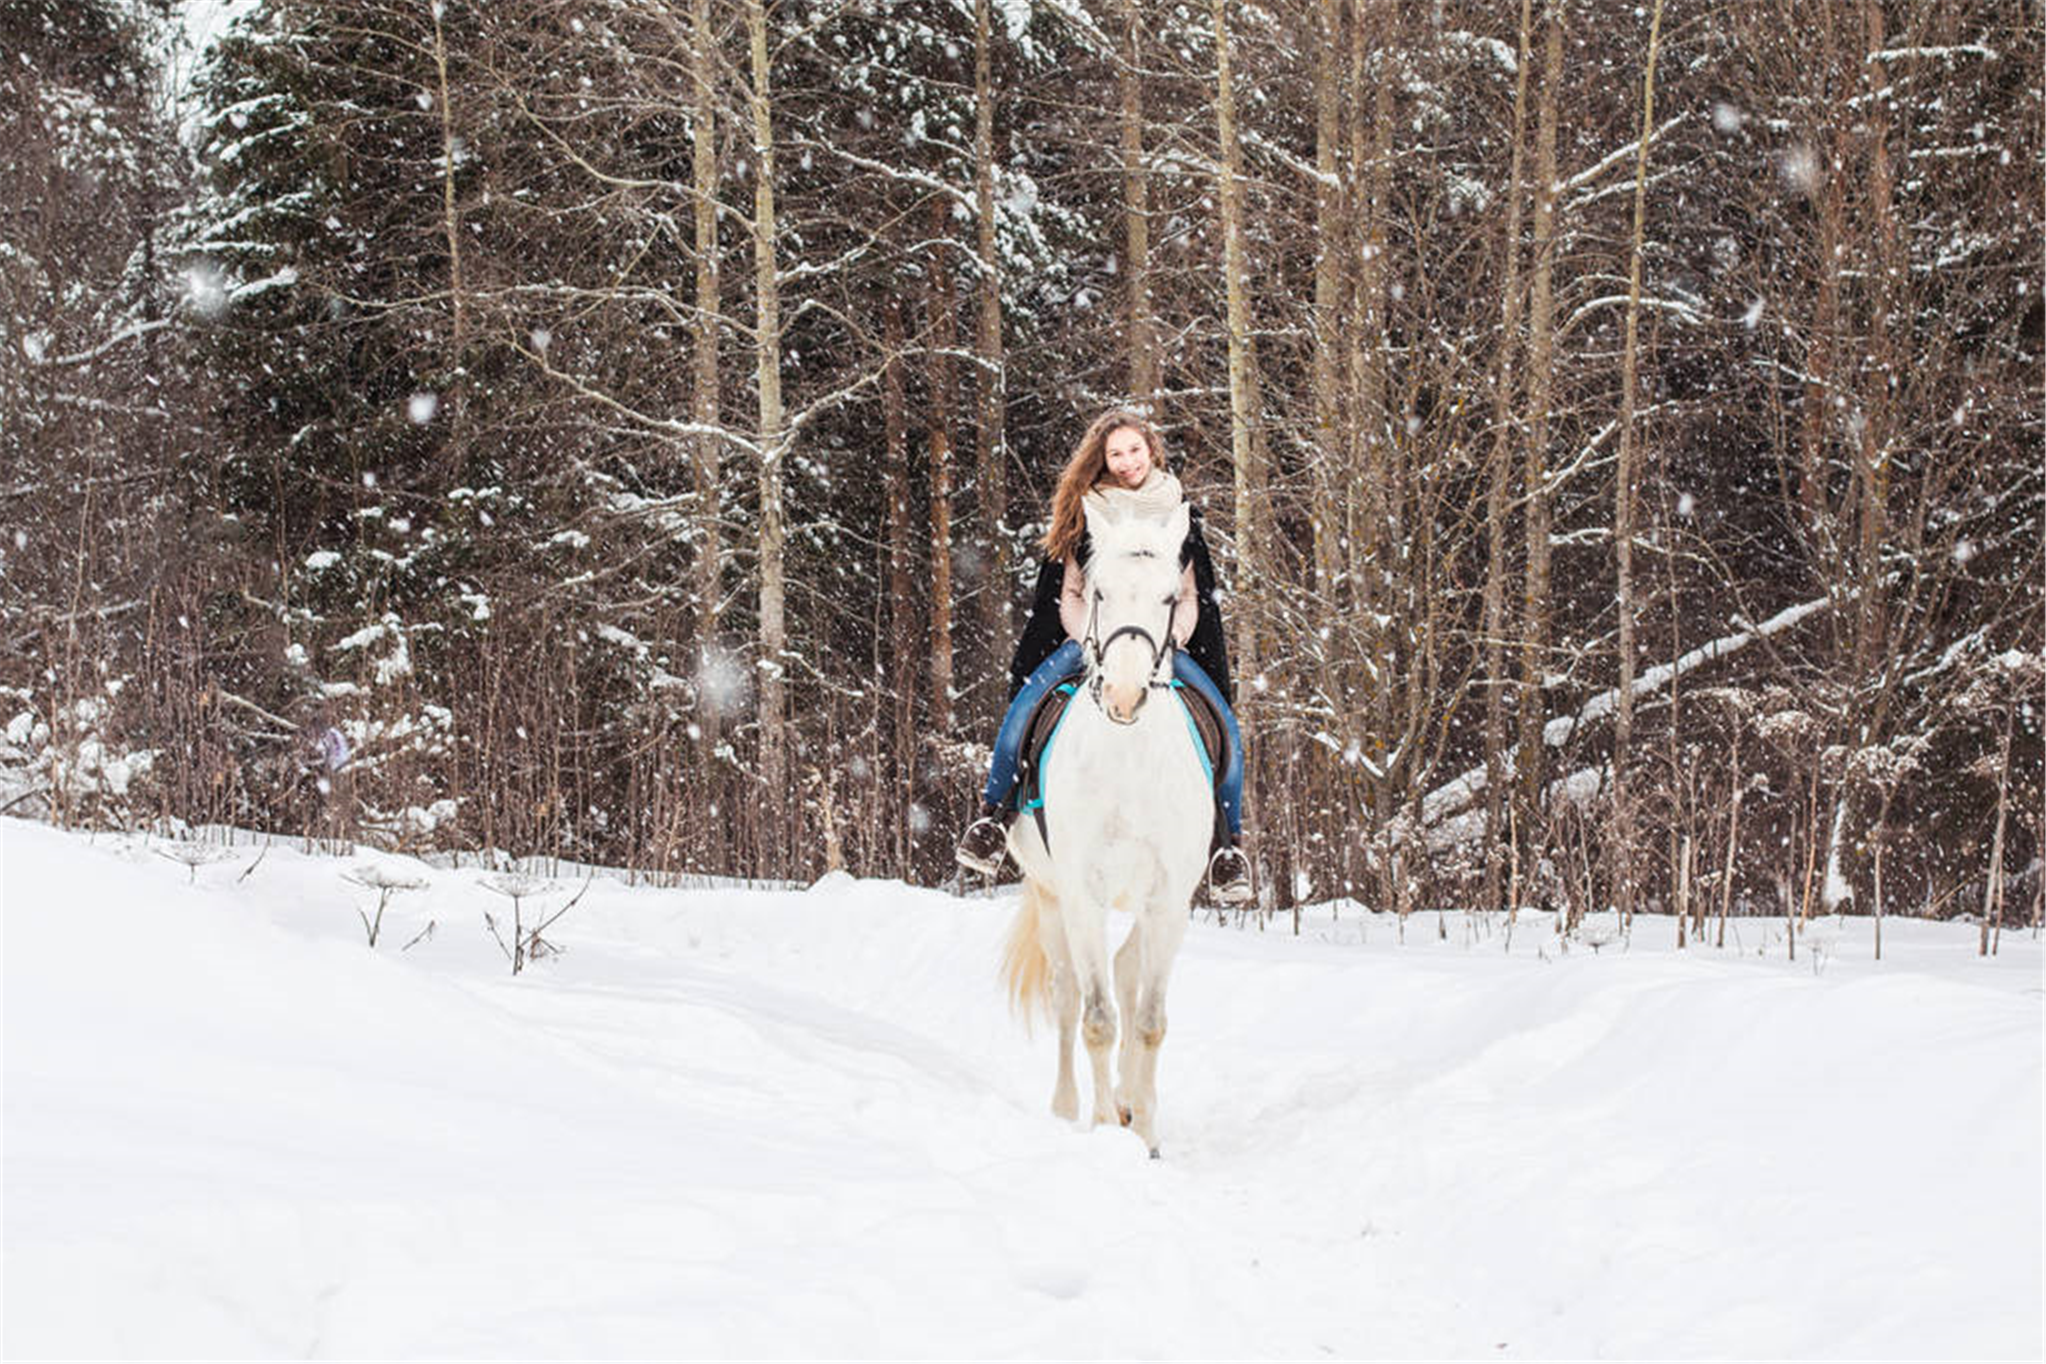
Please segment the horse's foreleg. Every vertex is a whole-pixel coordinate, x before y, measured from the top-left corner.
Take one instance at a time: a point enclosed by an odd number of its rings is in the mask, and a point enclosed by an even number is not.
[[[1187,929],[1186,910],[1153,908],[1140,919],[1139,931],[1146,933],[1136,1006],[1126,1017],[1134,1046],[1134,1067],[1125,1071],[1124,1082],[1131,1114],[1129,1123],[1155,1157],[1159,1151],[1156,1129],[1156,1072],[1159,1053],[1166,1031],[1166,986],[1170,971]]]
[[[1137,1061],[1137,1029],[1127,1023],[1137,1017],[1137,996],[1142,955],[1142,925],[1139,919],[1132,924],[1131,930],[1114,958],[1114,977],[1120,1018],[1124,1021],[1117,1070],[1116,1108],[1119,1120],[1126,1126],[1132,1121],[1131,1087]]]
[[[1081,905],[1061,900],[1066,939],[1078,996],[1080,1033],[1088,1049],[1093,1076],[1093,1124],[1114,1121],[1109,1052],[1116,1038],[1117,1019],[1112,997],[1105,941],[1105,909],[1097,905]]]

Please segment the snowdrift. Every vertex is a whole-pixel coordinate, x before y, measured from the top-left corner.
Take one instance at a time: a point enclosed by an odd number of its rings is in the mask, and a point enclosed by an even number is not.
[[[600,875],[547,937],[562,948],[514,978],[482,919],[511,909],[482,876],[369,853],[342,859],[252,847],[188,868],[150,841],[77,835],[4,820],[5,1348],[14,1356],[637,1356],[2038,1357],[2042,1349],[2041,948],[2022,932],[1982,961],[1966,926],[1888,921],[1883,963],[1870,962],[1867,923],[1832,926],[1787,962],[1777,924],[1738,920],[1738,947],[1677,952],[1666,920],[1594,953],[1523,919],[1507,952],[1498,923],[1417,916],[1402,943],[1389,920],[1323,910],[1301,937],[1199,923],[1177,968],[1160,1076],[1162,1163],[1124,1131],[1076,1129],[1048,1115],[1053,1045],[1004,1016],[993,968],[1012,903],[834,876],[807,891],[657,890]],[[428,883],[393,897],[375,950],[358,916],[377,896],[342,873],[376,862]],[[580,887],[566,879],[523,906],[551,911]]]

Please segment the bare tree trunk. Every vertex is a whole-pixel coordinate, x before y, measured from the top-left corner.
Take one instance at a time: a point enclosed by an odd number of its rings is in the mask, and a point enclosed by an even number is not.
[[[1715,946],[1723,949],[1733,889],[1739,834],[1741,805],[1746,783],[1740,760],[1739,727],[1743,719],[1736,714],[1732,720],[1731,756],[1733,776],[1733,791],[1730,804],[1727,837],[1722,873]]]
[[[464,296],[459,214],[456,202],[454,167],[456,148],[448,72],[448,58],[442,21],[443,7],[439,2],[429,6],[433,25],[433,58],[436,70],[441,131],[443,227],[448,249],[451,322],[451,350],[454,365],[459,367],[465,338]]]
[[[1887,630],[1881,549],[1889,531],[1887,511],[1889,416],[1892,387],[1901,380],[1890,345],[1890,327],[1898,281],[1911,264],[1900,248],[1893,198],[1894,182],[1888,150],[1888,77],[1878,56],[1885,48],[1882,9],[1874,0],[1863,0],[1868,54],[1862,63],[1864,88],[1868,98],[1867,130],[1871,164],[1866,181],[1876,255],[1870,275],[1871,310],[1866,350],[1871,376],[1862,393],[1856,470],[1860,504],[1857,645],[1858,679],[1874,679],[1882,668]],[[1869,733],[1863,742],[1873,742],[1877,736]]]
[[[1864,125],[1871,155],[1866,183],[1874,250],[1866,275],[1871,309],[1864,349],[1867,373],[1852,421],[1859,541],[1856,556],[1855,684],[1860,697],[1855,706],[1859,747],[1882,742],[1892,690],[1883,677],[1890,659],[1888,594],[1882,544],[1889,538],[1888,496],[1891,393],[1902,380],[1889,340],[1899,278],[1908,274],[1911,262],[1899,246],[1889,154],[1888,77],[1879,55],[1885,47],[1881,6],[1862,0],[1867,56],[1859,63],[1868,109]],[[1841,793],[1845,824],[1860,824],[1856,788],[1849,786]],[[1841,883],[1828,879],[1829,902]]]
[[[1231,449],[1234,468],[1236,564],[1235,659],[1241,683],[1236,694],[1242,729],[1252,732],[1260,660],[1257,604],[1263,588],[1261,555],[1263,476],[1253,439],[1259,403],[1253,365],[1243,234],[1242,177],[1225,0],[1214,0],[1212,9],[1217,55],[1217,123],[1221,157],[1220,203],[1223,227],[1231,422]]]
[[[1687,935],[1690,925],[1691,897],[1691,882],[1693,859],[1693,847],[1690,835],[1682,835],[1679,851],[1676,893],[1676,908],[1677,948],[1682,951],[1687,945]]]
[[[1546,774],[1545,740],[1547,656],[1551,634],[1550,567],[1551,507],[1546,460],[1555,377],[1553,281],[1557,250],[1557,139],[1563,44],[1562,0],[1546,0],[1543,83],[1537,118],[1533,260],[1529,307],[1528,413],[1524,463],[1526,560],[1522,629],[1522,682],[1518,705],[1518,815],[1515,824],[1524,843],[1523,864],[1539,866],[1546,823],[1540,810]]]
[[[1494,371],[1493,436],[1487,504],[1487,567],[1483,600],[1483,622],[1485,673],[1485,754],[1486,776],[1483,903],[1488,910],[1499,906],[1504,862],[1501,847],[1505,739],[1504,692],[1507,683],[1505,606],[1507,569],[1506,552],[1513,446],[1515,380],[1522,302],[1520,283],[1522,186],[1527,78],[1533,0],[1521,0],[1504,248],[1505,270],[1497,364]]]
[[[1369,35],[1375,30],[1379,50],[1389,51],[1396,37],[1397,8],[1383,0],[1370,5],[1371,25],[1365,24],[1364,0],[1355,0],[1350,50],[1350,87],[1356,94],[1351,112],[1350,137],[1353,191],[1360,201],[1352,216],[1357,225],[1355,327],[1349,339],[1352,446],[1344,501],[1348,580],[1351,597],[1363,622],[1363,672],[1369,689],[1363,716],[1363,748],[1377,773],[1371,780],[1373,820],[1382,825],[1393,813],[1395,798],[1391,769],[1395,727],[1393,701],[1390,570],[1387,560],[1393,502],[1387,491],[1395,452],[1388,444],[1386,409],[1390,383],[1386,341],[1386,221],[1390,211],[1393,111],[1390,79],[1367,80]],[[1371,90],[1371,113],[1367,120],[1362,91]]]
[[[2009,800],[2008,795],[2011,745],[2017,706],[2013,701],[2006,709],[2005,724],[1999,747],[1996,815],[1984,896],[1979,955],[1989,955],[1995,948],[1992,933],[1999,939],[2004,897],[2004,840]]]
[[[716,71],[710,0],[694,0],[690,61],[694,85],[693,153],[696,316],[691,399],[692,420],[701,430],[692,440],[697,547],[694,565],[694,631],[697,668],[711,668],[719,650],[718,632],[723,586],[723,547],[720,505],[722,442],[711,431],[719,422],[720,251],[718,245],[718,181]],[[699,772],[704,770],[719,741],[720,709],[708,688],[698,687]]]
[[[1125,230],[1130,398],[1144,410],[1155,414],[1159,385],[1159,361],[1150,298],[1149,223],[1149,182],[1145,158],[1141,71],[1142,33],[1140,0],[1125,0],[1123,9],[1126,43],[1118,69]]]
[[[1340,358],[1345,246],[1349,238],[1340,179],[1341,122],[1341,81],[1338,63],[1341,52],[1343,0],[1321,0],[1314,82],[1316,114],[1316,250],[1313,325],[1312,394],[1315,410],[1315,454],[1312,461],[1313,494],[1309,511],[1317,611],[1326,618],[1336,615],[1342,564],[1338,453],[1346,446],[1341,429]],[[1342,704],[1331,691],[1331,701]]]
[[[458,142],[454,127],[448,52],[443,23],[443,5],[436,0],[430,6],[441,140],[442,223],[448,254],[449,319],[448,371],[438,401],[446,423],[447,436],[442,445],[442,458],[451,470],[460,458],[468,396],[464,373],[464,354],[467,336],[466,296],[461,236],[462,222],[456,194],[455,166]]]
[[[1798,494],[1805,525],[1816,546],[1829,544],[1832,536],[1824,470],[1827,422],[1834,394],[1834,365],[1840,329],[1840,244],[1844,234],[1845,198],[1844,162],[1851,119],[1835,119],[1833,124],[1833,162],[1818,209],[1817,295],[1803,366],[1805,377]],[[1840,61],[1836,48],[1835,23],[1831,0],[1822,0],[1815,21],[1821,28],[1826,72],[1821,84],[1838,82]],[[1817,134],[1824,126],[1824,114],[1816,114],[1810,156],[1816,158]],[[1834,99],[1845,99],[1843,90]]]
[[[1258,513],[1261,488],[1253,441],[1257,402],[1250,350],[1251,341],[1244,244],[1241,159],[1235,120],[1235,106],[1225,0],[1213,0],[1213,14],[1217,53],[1217,114],[1221,159],[1220,207],[1223,228],[1231,424],[1231,449],[1235,480],[1237,567],[1236,595],[1245,604],[1236,611],[1237,653],[1244,676],[1254,675],[1257,665],[1257,635],[1251,610],[1246,609],[1258,590]]]
[[[992,29],[990,0],[976,0],[975,132],[978,287],[979,309],[976,343],[977,451],[978,500],[987,544],[982,595],[985,630],[991,654],[999,651],[1010,633],[1013,590],[1007,529],[1007,457],[1005,411],[1006,386],[1001,281],[995,229],[995,165],[991,60]]]
[[[1882,871],[1887,832],[1887,814],[1896,789],[1894,783],[1885,786],[1875,828],[1875,848],[1873,860],[1874,959],[1881,960],[1883,922],[1885,913]]]
[[[1623,926],[1632,919],[1635,894],[1633,868],[1631,791],[1627,773],[1632,733],[1633,707],[1635,602],[1633,576],[1634,489],[1637,455],[1634,429],[1637,403],[1638,331],[1645,210],[1645,184],[1653,121],[1654,81],[1663,0],[1656,0],[1652,11],[1643,93],[1641,136],[1636,161],[1633,226],[1622,369],[1623,390],[1614,536],[1617,553],[1617,591],[1619,622],[1619,673],[1613,766],[1615,896]]]
[[[949,228],[949,200],[935,197],[930,201],[933,243],[928,253],[928,445],[930,468],[931,565],[931,732],[938,737],[949,736],[953,729],[954,662],[953,658],[952,511],[952,380],[949,354],[954,344],[954,296],[944,241]]]
[[[2034,890],[2030,918],[2030,925],[2035,941],[2041,935],[2042,923],[2046,923],[2046,874],[2034,877]],[[2039,822],[2035,820],[2034,826],[2035,842],[2036,847]]]
[[[906,875],[909,863],[907,836],[909,807],[914,798],[915,768],[914,712],[918,663],[916,619],[910,572],[908,437],[902,356],[905,332],[900,295],[891,292],[883,304],[883,343],[885,352],[882,391],[887,512],[886,533],[889,622],[889,684],[881,689],[891,698],[891,803],[885,807],[893,832],[892,844],[898,868]]]
[[[785,666],[786,652],[782,462],[785,453],[780,373],[778,269],[775,248],[774,147],[771,117],[770,65],[765,0],[745,0],[751,51],[751,109],[756,170],[755,207],[753,226],[757,303],[756,339],[760,456],[757,548],[759,563],[759,680],[761,867],[769,876],[783,873],[787,798]]]

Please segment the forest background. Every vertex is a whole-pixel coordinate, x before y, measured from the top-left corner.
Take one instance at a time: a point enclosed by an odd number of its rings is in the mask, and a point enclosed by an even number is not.
[[[1449,904],[1721,914],[1841,911],[2039,915],[2046,540],[2041,273],[2046,106],[2038,0],[1740,0],[1736,3],[984,0],[247,0],[0,0],[0,722],[0,805],[68,825],[246,826],[420,851],[557,856],[676,874],[806,879],[830,868],[936,884],[976,798],[1054,476],[1094,411],[1125,402],[1153,411],[1216,545],[1249,755],[1249,826],[1269,908],[1344,895],[1377,909]]]

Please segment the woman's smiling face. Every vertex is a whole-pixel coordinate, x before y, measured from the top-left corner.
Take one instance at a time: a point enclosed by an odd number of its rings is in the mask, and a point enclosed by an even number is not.
[[[1124,487],[1136,488],[1144,482],[1151,468],[1151,456],[1148,444],[1142,432],[1134,427],[1121,427],[1108,433],[1105,443],[1105,461],[1109,474]]]

